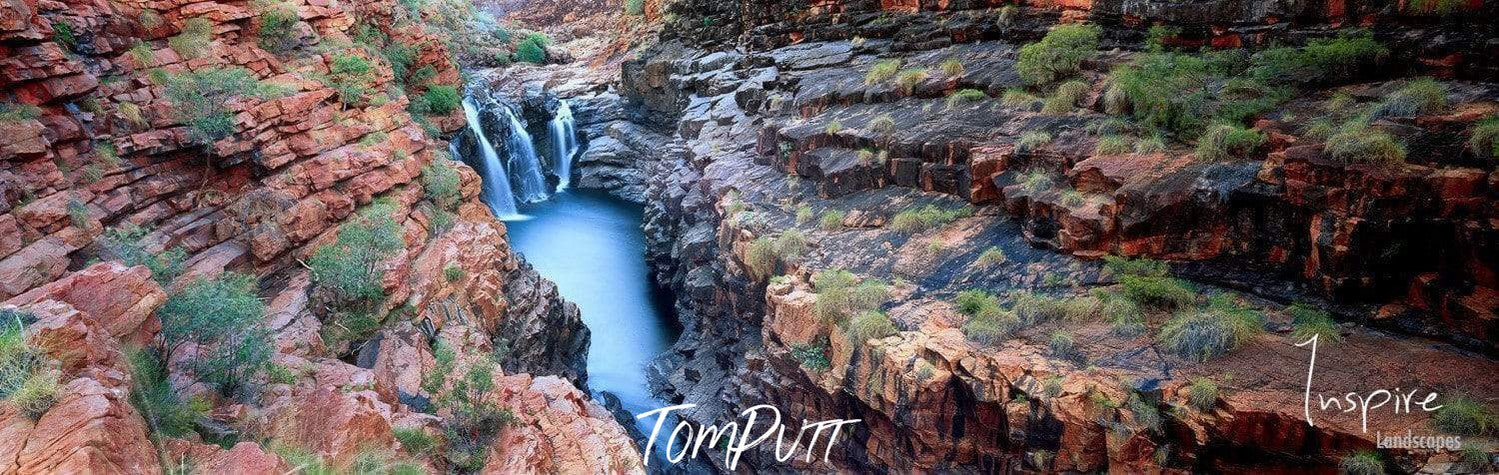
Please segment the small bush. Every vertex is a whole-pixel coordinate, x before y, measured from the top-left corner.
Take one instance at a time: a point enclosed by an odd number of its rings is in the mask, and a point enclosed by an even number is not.
[[[1122,275],[1118,280],[1122,287],[1124,296],[1136,304],[1164,309],[1175,309],[1189,307],[1197,302],[1198,292],[1188,283],[1177,278],[1134,275]]]
[[[844,127],[840,121],[836,120],[832,120],[826,124],[824,128],[824,132],[828,135],[835,135],[842,131]]]
[[[881,60],[874,64],[865,76],[865,85],[872,85],[893,78],[901,68],[901,61],[897,59]]]
[[[272,53],[282,54],[290,51],[300,45],[300,38],[296,37],[295,26],[300,19],[295,8],[287,3],[273,0],[260,0],[253,3],[260,9],[259,18],[259,39],[258,43],[261,48]]]
[[[1486,436],[1494,433],[1499,427],[1499,418],[1489,409],[1478,402],[1466,397],[1458,396],[1445,401],[1440,409],[1436,410],[1432,420],[1432,425],[1436,430],[1450,434],[1474,436]]]
[[[1012,304],[1012,309],[1021,322],[1031,325],[1060,318],[1066,315],[1065,300],[1025,291],[1011,294]]]
[[[466,272],[462,267],[455,264],[450,264],[443,269],[443,274],[446,281],[451,282],[456,282],[461,280],[466,276]]]
[[[1181,311],[1161,329],[1158,339],[1168,351],[1181,357],[1203,361],[1228,353],[1263,329],[1254,320],[1246,315],[1219,309],[1204,309]]]
[[[880,339],[898,333],[898,330],[885,312],[874,310],[867,310],[857,315],[851,322],[848,329],[849,339],[856,344],[860,344],[870,339]]]
[[[840,210],[825,210],[819,218],[819,226],[822,230],[829,231],[834,231],[842,229],[845,216],[845,212]]]
[[[515,51],[515,55],[518,61],[530,62],[537,64],[545,63],[547,59],[545,48],[550,43],[550,39],[543,34],[539,33],[532,33],[517,44]]]
[[[1136,303],[1116,293],[1109,292],[1100,294],[1098,312],[1102,319],[1110,324],[1112,333],[1119,336],[1131,338],[1142,334],[1146,331],[1144,316]]]
[[[1499,116],[1493,116],[1479,122],[1473,130],[1467,143],[1469,150],[1477,157],[1487,157],[1491,159],[1499,159]]]
[[[1135,143],[1133,151],[1138,154],[1147,154],[1165,151],[1167,148],[1164,137],[1158,135],[1152,135],[1148,137],[1142,138]]]
[[[448,158],[438,157],[422,168],[420,176],[424,198],[443,210],[450,211],[455,211],[461,202],[461,186],[459,173]]]
[[[1213,410],[1219,395],[1219,389],[1216,383],[1211,379],[1204,377],[1191,377],[1187,389],[1188,401],[1191,406],[1205,412]]]
[[[39,420],[57,401],[62,387],[57,381],[57,376],[48,371],[41,371],[34,373],[26,379],[22,383],[15,391],[8,396],[8,400],[16,407],[21,414],[34,421]]]
[[[420,428],[394,428],[392,431],[394,438],[401,443],[402,450],[410,454],[417,455],[424,455],[437,446],[436,440],[424,430]]]
[[[1072,189],[1070,189],[1063,192],[1059,201],[1062,206],[1073,208],[1080,206],[1086,203],[1086,198],[1082,193]]]
[[[150,350],[137,350],[126,353],[131,373],[130,403],[146,421],[154,436],[183,437],[194,433],[197,420],[207,415],[209,403],[201,399],[183,401],[171,385],[165,366],[157,353]]]
[[[1340,463],[1340,468],[1342,473],[1348,475],[1385,475],[1384,462],[1378,452],[1365,450],[1352,453],[1344,457]]]
[[[165,95],[170,103],[173,117],[189,127],[188,137],[193,143],[208,144],[230,136],[235,130],[233,113],[224,105],[232,98],[260,94],[260,85],[247,69],[239,67],[203,69],[166,75]]]
[[[1025,133],[1016,141],[1015,150],[1018,154],[1037,150],[1051,142],[1053,138],[1049,133],[1042,131],[1030,131]]]
[[[774,272],[777,260],[774,243],[770,237],[762,236],[752,241],[746,249],[745,254],[745,265],[750,277],[756,280],[766,279]]]
[[[1037,106],[1042,103],[1041,99],[1021,89],[1007,89],[1001,97],[1001,103],[1007,107],[1029,110],[1035,110]]]
[[[1448,105],[1446,86],[1430,78],[1421,78],[1408,82],[1399,89],[1390,94],[1382,103],[1376,115],[1381,116],[1408,117],[1437,113],[1447,109]]]
[[[798,225],[804,224],[811,221],[815,215],[810,205],[801,205],[796,211],[795,220]]]
[[[1006,257],[1003,251],[998,246],[991,246],[981,253],[977,260],[975,261],[975,265],[982,267],[991,267],[1002,264],[1006,261]]]
[[[1026,84],[1035,85],[1048,84],[1077,72],[1082,61],[1093,56],[1098,47],[1098,41],[1101,29],[1096,25],[1067,24],[1054,26],[1041,41],[1023,46],[1019,52],[1019,59],[1016,66],[1021,78]]]
[[[434,115],[445,115],[450,113],[458,108],[462,99],[454,86],[444,85],[431,85],[423,95],[423,99],[426,103],[428,113]]]
[[[627,15],[638,16],[644,14],[644,0],[626,0],[624,4],[624,11]]]
[[[331,318],[323,327],[323,338],[333,346],[343,342],[362,340],[378,328],[376,311],[385,298],[383,283],[383,262],[404,246],[403,231],[391,216],[394,204],[377,200],[339,227],[335,242],[317,249],[308,263],[313,281],[326,304],[325,308]]]
[[[912,94],[917,86],[924,81],[929,78],[930,74],[925,68],[914,68],[900,71],[896,79],[897,87],[903,94],[908,95]]]
[[[1390,166],[1403,163],[1406,157],[1406,148],[1387,132],[1358,124],[1349,124],[1327,138],[1324,151],[1333,158],[1348,164],[1359,163],[1372,163],[1377,165]]]
[[[871,131],[883,135],[888,135],[894,132],[896,126],[892,116],[889,114],[882,114],[871,121],[868,126]]]
[[[1295,303],[1288,309],[1293,319],[1294,330],[1291,336],[1298,342],[1307,340],[1314,336],[1318,336],[1321,344],[1337,343],[1342,337],[1335,321],[1323,310],[1301,303]]]
[[[1025,174],[1021,179],[1020,185],[1027,190],[1033,193],[1053,187],[1053,179],[1046,171],[1039,169],[1033,169]]]
[[[182,30],[179,34],[168,39],[168,45],[182,57],[186,59],[198,58],[212,40],[212,23],[206,18],[193,18],[185,21]]]
[[[971,209],[965,208],[954,210],[944,210],[934,205],[927,205],[918,209],[908,209],[898,213],[891,219],[891,228],[899,232],[912,233],[918,233],[930,229],[941,227],[959,218],[971,215]]]
[[[0,103],[0,122],[18,122],[37,119],[41,114],[41,109],[35,105],[9,102]]]
[[[1131,152],[1133,149],[1127,137],[1117,135],[1107,135],[1100,138],[1095,146],[1093,153],[1095,156],[1108,155],[1117,155]]]
[[[171,296],[156,312],[163,326],[159,337],[164,348],[163,361],[171,361],[177,350],[189,343],[215,350],[196,353],[191,367],[200,380],[215,386],[225,395],[240,386],[269,362],[271,352],[268,331],[263,325],[265,307],[257,295],[255,278],[244,274],[226,273],[214,279],[196,279]]]
[[[969,290],[961,291],[955,299],[956,307],[959,312],[969,316],[973,316],[984,310],[999,307],[999,302],[997,298],[991,294],[981,290],[971,289]]]
[[[324,83],[333,89],[338,95],[340,102],[348,106],[358,106],[366,104],[373,92],[371,85],[375,81],[374,66],[367,58],[350,52],[344,52],[333,55],[329,68],[330,72]]]
[[[1163,419],[1156,405],[1142,397],[1138,393],[1131,391],[1126,400],[1124,406],[1134,418],[1135,422],[1148,431],[1154,433],[1158,434],[1162,432]]]
[[[1255,54],[1248,72],[1252,77],[1268,83],[1318,84],[1351,78],[1360,68],[1379,61],[1388,56],[1389,50],[1374,40],[1369,32],[1360,30],[1344,33],[1336,37],[1310,40],[1305,47],[1295,48],[1289,47],[1268,49]]]
[[[850,317],[866,311],[878,309],[888,298],[888,285],[881,281],[871,278],[855,284],[855,277],[846,270],[830,269],[813,274],[813,282],[816,292],[816,299],[813,310],[820,320],[830,324],[841,325]]]
[[[1022,325],[1013,312],[1002,309],[997,305],[983,307],[972,315],[961,329],[967,338],[981,344],[994,345],[1003,341]]]
[[[949,58],[940,63],[938,68],[945,77],[952,78],[959,78],[964,74],[965,68],[961,61],[955,58]]]
[[[790,349],[791,356],[799,362],[801,366],[809,370],[816,371],[824,371],[832,367],[826,353],[826,345],[818,343],[809,343],[804,345],[793,345]]]
[[[1073,80],[1059,85],[1050,97],[1045,100],[1040,113],[1049,115],[1058,115],[1072,112],[1089,89],[1087,84],[1081,81]]]
[[[1053,354],[1060,356],[1067,356],[1072,354],[1075,349],[1075,340],[1071,333],[1063,330],[1059,330],[1054,332],[1050,335],[1048,345]]]
[[[1197,159],[1211,161],[1221,161],[1231,159],[1242,159],[1247,158],[1265,144],[1267,140],[1263,134],[1257,130],[1244,128],[1231,124],[1220,123],[1209,127],[1199,140],[1196,149]]]
[[[139,67],[144,68],[152,66],[155,61],[155,53],[149,44],[142,42],[138,42],[130,48],[129,53],[136,62]]]
[[[976,89],[961,89],[948,96],[946,103],[947,107],[951,108],[957,105],[967,103],[977,102],[989,98],[983,91]]]
[[[128,266],[144,265],[151,271],[153,279],[163,286],[170,284],[185,270],[185,261],[186,253],[181,247],[175,247],[159,254],[152,254],[146,250],[142,240],[150,231],[133,224],[128,223],[108,230],[100,237],[101,247]]]
[[[51,25],[54,31],[53,36],[53,42],[63,47],[69,51],[77,51],[78,44],[76,35],[71,26],[67,23],[59,21],[53,21]]]

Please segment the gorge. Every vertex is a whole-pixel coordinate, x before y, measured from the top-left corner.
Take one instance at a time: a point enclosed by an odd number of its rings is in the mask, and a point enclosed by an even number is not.
[[[48,2],[17,0],[0,7],[0,198],[0,364],[0,456],[6,473],[672,473],[825,471],[885,473],[1489,473],[1499,468],[1499,323],[1499,9],[1493,2],[1005,2],[816,0],[554,0]],[[720,428],[750,408],[775,408],[789,423],[854,420],[821,457],[780,457],[774,446],[714,442],[696,462],[667,463],[649,411],[681,404],[667,424]],[[1387,445],[1390,435],[1461,441],[1438,449]],[[1381,393],[1416,397],[1394,405],[1375,406]],[[1314,380],[1308,375],[1309,337],[1318,341]],[[1351,410],[1318,402],[1352,393]]]

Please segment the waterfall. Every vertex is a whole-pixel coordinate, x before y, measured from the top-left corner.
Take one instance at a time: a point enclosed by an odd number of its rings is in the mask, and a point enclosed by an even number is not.
[[[523,202],[532,203],[545,200],[549,195],[539,159],[537,155],[530,135],[516,113],[508,107],[499,104],[497,111],[508,119],[510,132],[506,139],[509,153],[509,166],[518,188],[518,199]]]
[[[549,123],[549,130],[555,155],[554,170],[559,179],[557,187],[558,192],[565,190],[570,182],[570,173],[571,163],[578,149],[575,127],[571,109],[567,100],[561,100],[555,116]]]
[[[495,149],[482,130],[479,119],[479,111],[472,98],[465,98],[462,103],[470,133],[472,133],[482,156],[482,197],[493,213],[502,219],[518,217],[515,200],[506,169],[499,158]],[[450,144],[450,150],[454,157],[461,157],[456,140]]]

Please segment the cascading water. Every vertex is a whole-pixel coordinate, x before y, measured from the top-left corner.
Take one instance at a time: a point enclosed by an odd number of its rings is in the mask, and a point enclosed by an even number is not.
[[[497,112],[509,120],[510,132],[506,139],[509,153],[509,168],[513,173],[518,190],[518,199],[523,202],[532,203],[545,200],[549,195],[542,169],[530,135],[516,113],[508,107],[500,105]]]
[[[479,111],[472,98],[465,98],[462,103],[469,130],[473,135],[482,156],[482,169],[483,177],[482,198],[495,214],[502,219],[513,218],[519,216],[507,171],[491,143],[483,131],[479,118]],[[450,146],[450,150],[454,157],[461,157],[455,140]]]
[[[565,190],[570,183],[570,173],[571,163],[579,147],[576,136],[575,125],[570,106],[567,100],[562,100],[554,118],[549,123],[549,130],[555,155],[554,170],[559,180],[557,187],[558,192]]]

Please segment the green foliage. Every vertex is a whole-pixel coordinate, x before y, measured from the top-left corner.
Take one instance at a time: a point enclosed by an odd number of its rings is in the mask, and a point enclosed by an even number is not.
[[[978,303],[977,307],[970,315],[969,319],[961,329],[967,338],[981,344],[992,345],[1000,343],[1021,326],[1021,322],[1016,316],[1014,312],[1001,308],[995,299],[984,294],[974,294],[979,297],[983,297]]]
[[[75,198],[70,198],[66,206],[67,213],[73,226],[82,229],[91,229],[93,225],[90,211],[87,204]]]
[[[1479,122],[1470,135],[1467,145],[1470,151],[1477,157],[1487,157],[1491,159],[1499,159],[1499,116],[1492,116]]]
[[[959,78],[965,73],[965,68],[962,62],[956,58],[949,58],[940,63],[938,68],[943,75],[949,78]]]
[[[1442,407],[1436,411],[1431,421],[1433,428],[1444,433],[1473,436],[1486,436],[1495,433],[1499,426],[1499,417],[1491,410],[1480,403],[1466,397],[1458,396],[1444,401]]]
[[[142,241],[149,231],[133,224],[127,223],[118,227],[107,230],[100,238],[101,245],[115,257],[128,266],[144,265],[150,270],[154,279],[163,286],[170,284],[185,270],[185,263],[186,252],[180,247],[175,247],[157,254],[153,254],[146,250],[145,245]]]
[[[1022,89],[1012,88],[1005,91],[1001,97],[1001,102],[1005,107],[1017,108],[1027,110],[1034,110],[1042,101],[1038,98]]]
[[[1406,147],[1387,132],[1366,125],[1360,121],[1352,121],[1339,129],[1327,138],[1323,149],[1329,156],[1345,163],[1371,163],[1383,166],[1391,166],[1403,163],[1406,157]]]
[[[823,371],[830,369],[831,365],[826,353],[826,345],[818,342],[813,342],[801,345],[792,345],[790,349],[791,356],[800,363],[803,368],[814,371]]]
[[[888,300],[889,285],[878,279],[868,278],[859,283],[851,272],[840,269],[829,269],[814,274],[812,279],[816,292],[816,299],[813,310],[817,317],[825,323],[841,325],[850,317],[866,311],[876,310]]]
[[[329,73],[322,81],[336,91],[341,103],[347,106],[360,106],[368,103],[369,97],[374,92],[371,86],[375,79],[375,69],[369,59],[354,53],[353,48],[333,54],[329,66]]]
[[[1196,290],[1188,283],[1177,278],[1136,275],[1124,275],[1117,278],[1122,287],[1124,297],[1139,305],[1166,309],[1175,309],[1189,307],[1196,303],[1198,294]]]
[[[1087,83],[1077,80],[1071,80],[1063,83],[1056,88],[1052,95],[1045,100],[1040,113],[1051,115],[1059,115],[1068,113],[1073,111],[1079,102],[1088,91],[1089,87]]]
[[[1182,357],[1202,361],[1228,353],[1262,330],[1262,322],[1255,319],[1252,314],[1217,308],[1182,310],[1162,328],[1158,337],[1162,346],[1172,353]]]
[[[450,264],[443,269],[443,274],[446,281],[451,282],[457,282],[463,279],[466,275],[466,271],[460,266],[456,264]]]
[[[1221,161],[1231,159],[1243,159],[1247,158],[1267,142],[1266,136],[1257,130],[1245,128],[1234,124],[1224,123],[1213,124],[1199,139],[1196,149],[1196,155],[1199,160],[1214,161]]]
[[[1054,355],[1064,356],[1071,355],[1076,348],[1075,340],[1071,333],[1064,330],[1056,330],[1049,337],[1048,345]]]
[[[516,60],[533,63],[540,64],[545,62],[547,58],[545,46],[551,42],[544,34],[538,33],[533,33],[520,41],[516,46],[515,51]]]
[[[634,15],[636,16],[644,14],[644,0],[626,0],[624,3],[624,12],[628,15]]]
[[[487,396],[494,388],[493,374],[494,364],[487,359],[481,359],[473,364],[462,378],[452,382],[448,390],[437,396],[436,401],[438,407],[449,412],[451,416],[444,419],[442,423],[447,442],[446,459],[457,467],[467,470],[476,470],[484,465],[484,455],[503,427],[514,422],[514,414],[490,401]],[[447,358],[447,365],[439,365],[438,372],[445,374],[452,370],[453,359]]]
[[[918,85],[930,77],[929,71],[924,68],[911,68],[900,71],[896,78],[896,83],[898,88],[903,94],[908,95],[912,94]]]
[[[138,413],[145,419],[153,437],[185,437],[194,433],[197,419],[207,415],[209,408],[208,401],[198,398],[184,402],[172,387],[167,371],[158,354],[150,350],[136,350],[127,353],[131,374],[131,386],[129,400]]]
[[[972,210],[966,207],[952,210],[945,210],[934,205],[927,205],[920,208],[907,209],[896,214],[891,220],[890,225],[893,230],[906,233],[917,233],[927,230],[944,226],[959,218],[971,216]]]
[[[53,42],[63,47],[69,51],[76,51],[78,45],[76,35],[71,26],[67,23],[59,21],[53,21],[51,25],[54,31],[53,36]]]
[[[283,365],[273,363],[269,363],[266,368],[267,377],[270,382],[274,384],[282,384],[291,385],[297,382],[299,375],[297,372]]]
[[[1219,389],[1217,384],[1212,379],[1204,377],[1191,377],[1187,389],[1188,401],[1191,406],[1205,412],[1210,411],[1216,406],[1216,402],[1219,396]]]
[[[1015,149],[1017,153],[1021,153],[1034,151],[1050,143],[1054,139],[1049,133],[1042,131],[1029,131],[1022,134],[1016,142]]]
[[[956,105],[980,101],[989,98],[983,91],[976,89],[960,89],[949,95],[946,102],[947,107],[951,108]]]
[[[847,331],[850,340],[857,343],[861,343],[870,339],[877,339],[896,334],[898,330],[885,312],[874,310],[868,310],[858,314],[850,323]]]
[[[1340,463],[1340,468],[1342,473],[1348,475],[1384,475],[1387,473],[1384,467],[1384,463],[1382,458],[1378,452],[1370,450],[1362,450],[1350,454],[1343,457]]]
[[[200,349],[193,354],[191,367],[198,378],[228,395],[268,363],[271,352],[268,331],[263,324],[265,307],[257,296],[255,279],[249,275],[226,273],[214,279],[196,279],[171,296],[156,312],[162,327],[159,336],[163,350],[163,361],[169,361],[183,345],[194,344]]]
[[[985,291],[974,289],[961,291],[955,301],[957,310],[961,313],[969,316],[973,316],[987,309],[999,308],[999,303],[998,298]]]
[[[1158,434],[1162,432],[1163,419],[1156,405],[1146,399],[1136,392],[1131,390],[1125,401],[1124,408],[1129,411],[1136,423],[1150,432]]]
[[[41,109],[35,105],[9,102],[0,103],[0,122],[18,122],[37,119],[41,114]]]
[[[235,131],[233,113],[224,105],[234,97],[258,95],[263,92],[260,84],[247,69],[240,67],[202,69],[177,73],[167,73],[166,78],[165,96],[171,104],[171,111],[174,118],[189,127],[188,139],[199,144],[209,144],[229,136]]]
[[[1031,170],[1021,177],[1020,185],[1027,190],[1033,193],[1049,188],[1053,186],[1053,180],[1049,173],[1039,168]]]
[[[130,48],[129,53],[131,57],[135,60],[139,67],[148,67],[154,64],[155,60],[155,53],[149,44],[142,42],[138,42]]]
[[[1413,116],[1437,113],[1447,109],[1448,105],[1446,86],[1430,77],[1408,81],[1403,86],[1392,93],[1383,101],[1376,116],[1411,117]]]
[[[401,443],[401,449],[410,454],[419,455],[424,455],[437,446],[437,441],[423,429],[419,427],[412,428],[394,428],[392,431],[394,438]]]
[[[1291,337],[1299,342],[1304,341],[1314,336],[1320,336],[1319,341],[1324,345],[1340,341],[1342,337],[1335,321],[1324,311],[1303,303],[1297,302],[1288,309],[1293,319],[1294,330]]]
[[[179,34],[168,39],[168,45],[182,57],[186,59],[191,59],[199,57],[212,40],[212,24],[207,18],[193,18],[185,21],[182,30]]]
[[[438,157],[429,164],[423,167],[420,176],[423,189],[424,198],[431,202],[439,208],[448,211],[455,211],[461,201],[460,176],[450,159]]]
[[[1154,52],[1164,51],[1165,47],[1165,42],[1167,39],[1174,38],[1180,35],[1182,31],[1180,27],[1156,25],[1151,27],[1147,30],[1147,50]]]
[[[26,382],[45,370],[46,356],[41,350],[27,342],[24,327],[26,323],[19,312],[8,312],[0,317],[0,399],[9,399],[23,387]]]
[[[1095,146],[1093,153],[1095,156],[1104,155],[1117,155],[1131,152],[1132,148],[1128,138],[1120,135],[1111,135],[1102,136]]]
[[[982,267],[991,267],[1002,264],[1006,261],[1006,257],[1003,251],[998,246],[991,246],[981,253],[977,260],[975,261],[975,265]]]
[[[1158,134],[1153,135],[1139,139],[1134,146],[1134,152],[1138,154],[1147,154],[1165,151],[1167,148],[1164,138]]]
[[[1248,72],[1251,77],[1270,84],[1318,84],[1350,79],[1361,68],[1384,59],[1389,54],[1388,49],[1373,39],[1368,31],[1345,32],[1334,38],[1313,39],[1301,48],[1290,47],[1274,48],[1262,51],[1253,56]]]
[[[1011,297],[1012,303],[1011,308],[1022,322],[1028,325],[1032,325],[1064,317],[1067,313],[1068,307],[1065,299],[1041,295],[1027,291],[1013,293]]]
[[[767,236],[763,236],[754,240],[747,246],[744,257],[746,269],[750,277],[756,280],[766,279],[774,272],[777,259],[774,249],[774,244],[771,238]]]
[[[1188,133],[1202,127],[1204,115],[1208,114],[1208,86],[1215,76],[1215,68],[1208,60],[1192,55],[1169,53],[1150,53],[1141,55],[1132,63],[1113,69],[1110,90],[1105,96],[1114,95],[1114,99],[1105,98],[1105,107],[1119,111],[1126,109],[1121,105],[1126,103],[1136,119],[1146,127]]]
[[[35,372],[22,382],[20,386],[8,396],[7,400],[13,404],[21,414],[34,421],[39,420],[57,402],[61,387],[57,380],[57,376],[47,371]]]
[[[804,224],[811,221],[814,217],[814,212],[810,205],[802,205],[797,208],[795,216],[795,220],[798,225]]]
[[[841,122],[835,119],[830,121],[825,125],[824,129],[824,133],[831,135],[835,135],[843,130],[843,126]]]
[[[1098,41],[1101,30],[1097,25],[1066,24],[1054,26],[1041,41],[1023,46],[1019,52],[1019,59],[1016,66],[1022,80],[1028,85],[1041,85],[1048,84],[1077,72],[1082,61],[1093,56],[1098,47]]]
[[[258,43],[261,48],[274,54],[285,54],[300,45],[300,40],[294,31],[295,25],[300,19],[294,6],[282,1],[274,0],[258,0],[254,3],[259,12],[259,38]]]
[[[331,342],[356,341],[365,338],[379,326],[375,313],[385,298],[382,263],[404,246],[401,229],[392,216],[394,205],[388,202],[376,201],[359,212],[339,228],[336,242],[322,247],[315,251],[309,262],[313,282],[325,294],[335,319],[324,326],[324,338]]]
[[[431,85],[423,95],[423,99],[426,104],[426,109],[429,114],[436,115],[445,115],[457,109],[460,104],[462,99],[454,86],[446,85]]]
[[[880,61],[874,64],[866,74],[865,79],[865,84],[870,85],[884,81],[894,77],[900,69],[902,64],[899,59],[889,59]]]
[[[889,114],[882,114],[871,121],[868,126],[871,131],[883,135],[888,135],[894,132],[896,126],[892,116]]]
[[[829,231],[834,231],[842,229],[845,212],[841,210],[832,210],[830,209],[823,212],[819,219],[819,226],[822,230]]]

